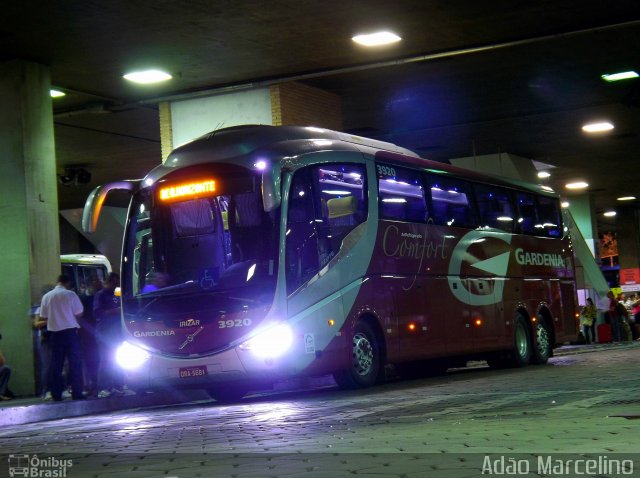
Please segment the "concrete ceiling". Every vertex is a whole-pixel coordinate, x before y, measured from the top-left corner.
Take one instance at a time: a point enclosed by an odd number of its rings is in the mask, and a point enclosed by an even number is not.
[[[640,78],[609,84],[600,79],[600,74],[632,69],[640,72],[640,1],[514,1],[492,0],[350,1],[269,0],[259,1],[93,1],[59,0],[44,2],[11,2],[4,6],[0,26],[0,61],[18,58],[50,65],[53,85],[67,91],[67,96],[54,102],[57,163],[60,170],[69,165],[84,165],[94,176],[89,186],[59,187],[60,208],[80,207],[91,188],[105,181],[141,176],[160,161],[158,113],[153,100],[175,94],[235,85],[262,84],[291,77],[342,96],[345,130],[397,143],[438,161],[456,157],[507,152],[554,165],[550,184],[569,198],[562,185],[571,178],[587,180],[599,211],[617,206],[615,198],[622,194],[640,196]],[[175,75],[172,81],[152,87],[135,86],[120,78],[124,72],[143,67],[160,67]],[[367,50],[351,42],[353,34],[385,28],[402,36],[402,42],[378,50]],[[590,137],[581,132],[582,123],[603,118],[616,124],[614,132]],[[614,222],[603,222],[602,228],[614,227]]]

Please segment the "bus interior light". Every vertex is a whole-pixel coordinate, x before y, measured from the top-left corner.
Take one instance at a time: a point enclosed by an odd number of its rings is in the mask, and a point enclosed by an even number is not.
[[[280,324],[261,333],[240,345],[240,349],[252,351],[255,355],[265,359],[271,359],[276,358],[284,354],[291,346],[293,342],[293,333],[290,327],[285,324]]]
[[[117,348],[115,357],[117,364],[122,368],[126,370],[134,370],[142,366],[150,358],[150,354],[145,350],[126,341],[125,341]]]

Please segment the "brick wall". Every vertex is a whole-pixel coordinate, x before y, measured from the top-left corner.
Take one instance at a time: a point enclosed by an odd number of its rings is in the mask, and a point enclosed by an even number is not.
[[[293,82],[274,85],[270,87],[272,111],[272,124],[276,126],[285,125],[314,126],[337,130],[342,130],[342,108],[341,99],[338,95],[316,88]]]
[[[172,134],[172,130],[171,107],[170,102],[159,102],[159,119],[161,143],[161,147],[162,163],[166,160],[173,148]]]

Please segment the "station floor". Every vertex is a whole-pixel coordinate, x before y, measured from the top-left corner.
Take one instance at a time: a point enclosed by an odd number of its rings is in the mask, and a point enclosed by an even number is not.
[[[640,476],[640,457],[637,453],[640,427],[640,343],[563,347],[548,365],[520,369],[492,370],[478,362],[472,368],[452,370],[440,377],[395,381],[365,391],[343,392],[330,386],[252,395],[236,405],[221,405],[206,399],[185,403],[116,408],[89,415],[22,424],[0,423],[0,477],[9,470],[9,458],[38,456],[40,468],[70,460],[66,476],[115,477],[186,477],[197,476],[316,477],[369,476],[420,477],[424,476],[471,477],[488,475],[545,476]],[[14,408],[73,407],[101,400],[52,404],[2,404],[0,419]],[[502,465],[518,465],[514,473],[505,473]],[[593,473],[582,473],[589,464]]]

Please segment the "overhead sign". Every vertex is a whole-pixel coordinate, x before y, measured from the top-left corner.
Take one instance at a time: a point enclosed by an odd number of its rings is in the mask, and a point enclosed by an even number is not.
[[[631,285],[640,284],[640,268],[628,268],[624,269],[620,269],[619,273],[620,281],[620,285]]]
[[[159,196],[161,200],[166,201],[182,199],[186,199],[203,195],[208,195],[216,191],[215,180],[205,180],[197,182],[179,184],[162,188],[159,192]]]

